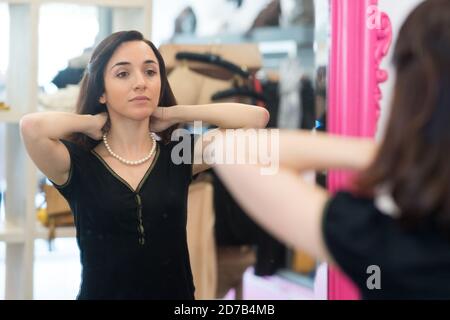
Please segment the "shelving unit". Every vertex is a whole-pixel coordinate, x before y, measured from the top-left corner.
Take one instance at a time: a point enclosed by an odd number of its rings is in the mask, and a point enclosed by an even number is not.
[[[9,243],[20,243],[24,241],[24,234],[23,229],[13,224],[9,223],[3,223],[1,224],[0,225],[0,241],[3,241]]]
[[[23,114],[11,111],[0,111],[0,123],[18,123]]]
[[[5,299],[33,299],[33,276],[34,242],[35,238],[47,238],[47,230],[37,224],[36,217],[35,197],[37,190],[37,169],[28,157],[25,151],[20,137],[19,126],[20,119],[24,114],[37,111],[38,101],[38,40],[39,12],[42,5],[50,3],[63,3],[81,5],[97,6],[111,9],[109,32],[130,29],[140,30],[147,38],[151,38],[152,0],[0,0],[8,4],[10,19],[10,36],[8,73],[6,89],[6,103],[11,107],[11,111],[0,111],[0,124],[6,124],[6,153],[0,155],[6,163],[6,183],[7,189],[4,194],[5,208],[5,221],[0,221],[0,241],[5,242],[6,246]],[[75,233],[73,228],[57,230],[57,237],[74,237]]]
[[[58,238],[68,238],[75,237],[76,235],[76,231],[74,227],[60,227],[55,229],[55,237]],[[35,239],[42,239],[47,240],[48,238],[48,229],[43,226],[39,223],[37,223],[35,227]]]

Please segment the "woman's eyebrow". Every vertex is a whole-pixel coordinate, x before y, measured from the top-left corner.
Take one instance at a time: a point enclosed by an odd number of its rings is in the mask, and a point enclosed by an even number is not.
[[[157,62],[153,60],[147,60],[143,63],[146,64],[153,64],[157,65]]]
[[[113,65],[111,68],[112,70],[114,67],[126,65],[130,65],[131,63],[126,61],[122,61],[120,62],[119,62]],[[157,65],[156,61],[152,60],[147,60],[142,64],[153,64]]]

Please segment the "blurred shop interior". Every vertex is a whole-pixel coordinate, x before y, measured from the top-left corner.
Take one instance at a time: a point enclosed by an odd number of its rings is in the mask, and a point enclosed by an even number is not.
[[[25,37],[36,37],[37,54],[30,60],[37,64],[35,78],[29,85],[37,100],[28,103],[35,105],[37,111],[74,111],[80,82],[94,47],[109,34],[119,30],[138,29],[158,47],[165,60],[170,83],[179,104],[200,104],[229,101],[253,104],[267,109],[271,115],[268,127],[286,129],[326,130],[327,69],[329,60],[330,9],[328,0],[180,0],[174,1],[152,0],[150,9],[144,10],[138,6],[118,9],[98,1],[98,5],[89,5],[73,0],[40,3],[36,34],[25,26],[22,31]],[[188,240],[197,299],[326,299],[326,293],[318,294],[318,272],[320,264],[306,253],[287,247],[262,229],[248,217],[228,192],[213,171],[209,170],[196,178],[190,186],[188,213]],[[81,269],[70,208],[39,171],[36,180],[24,179],[35,186],[26,194],[34,194],[34,214],[26,214],[18,224],[20,228],[31,223],[25,221],[34,217],[32,239],[16,237],[14,231],[6,231],[10,221],[15,222],[7,208],[9,181],[15,166],[5,157],[13,130],[7,128],[17,120],[0,119],[0,226],[5,235],[0,237],[0,299],[7,297],[5,279],[16,260],[6,261],[11,243],[32,241],[33,258],[27,268],[33,271],[32,288],[34,299],[74,299],[78,290]],[[12,91],[8,89],[8,69],[15,63],[9,47],[12,35],[21,30],[16,26],[29,0],[20,5],[0,1],[0,106],[4,115],[10,107],[5,102]],[[310,179],[326,187],[326,172],[311,172]]]

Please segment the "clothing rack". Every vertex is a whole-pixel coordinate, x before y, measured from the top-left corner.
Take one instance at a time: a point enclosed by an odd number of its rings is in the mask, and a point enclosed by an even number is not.
[[[195,61],[177,60],[176,55],[180,52],[186,52],[215,55],[226,61],[237,65],[252,74],[258,71],[262,66],[262,58],[257,44],[244,43],[242,44],[213,44],[209,45],[185,44],[167,44],[160,46],[159,50],[165,61],[167,73],[169,73],[177,66],[183,63],[188,64],[189,68],[200,73],[213,74],[218,78],[227,79],[231,74],[224,69],[214,65]]]

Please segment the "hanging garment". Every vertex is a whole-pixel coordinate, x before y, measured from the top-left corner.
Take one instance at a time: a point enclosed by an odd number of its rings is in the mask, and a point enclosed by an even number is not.
[[[309,78],[303,77],[301,80],[300,96],[303,114],[302,115],[301,129],[311,130],[315,128],[316,110],[315,91],[313,87],[312,82]]]
[[[174,36],[182,34],[195,34],[196,31],[197,21],[196,15],[191,6],[188,6],[182,10],[180,14],[176,17],[175,21]]]
[[[266,81],[262,83],[262,89],[267,100],[266,102],[266,106],[270,114],[270,118],[266,128],[277,128],[278,126],[279,101],[279,86],[278,82],[272,81]]]
[[[215,243],[219,249],[228,248],[226,252],[234,251],[229,248],[238,248],[244,246],[259,246],[256,250],[256,257],[255,270],[258,275],[271,275],[281,267],[285,265],[285,250],[283,245],[278,242],[262,229],[252,220],[248,216],[235,201],[216,175],[210,170],[213,177],[213,211],[215,215],[214,227]],[[255,91],[253,87],[255,82],[250,79],[249,74],[238,66],[220,58],[216,58],[212,55],[184,52],[178,52],[175,57],[182,63],[169,74],[169,81],[176,98],[179,104],[198,104],[211,103],[212,96],[216,93],[236,87],[235,78],[239,77],[238,85],[247,86],[249,90],[261,95],[261,91]],[[212,65],[224,70],[233,75],[232,79],[227,81],[214,78],[216,72],[213,68],[211,75],[206,72],[199,73],[190,69],[187,61]],[[197,271],[193,270],[194,278],[201,268],[207,268],[203,263],[210,264],[209,258],[200,263],[203,249],[196,248],[192,253],[197,261],[192,263]],[[251,96],[237,96],[228,97],[222,101],[254,104]],[[197,283],[204,283],[204,276],[197,276]],[[246,263],[251,260],[250,255],[241,257]],[[220,265],[230,265],[220,260],[222,256],[218,257]],[[210,293],[211,287],[207,286],[204,292]],[[202,224],[201,229],[208,234],[209,234]],[[196,297],[207,296],[199,293]],[[221,288],[229,284],[222,283]],[[198,211],[193,215],[200,215]],[[236,260],[239,255],[235,254]]]
[[[299,25],[304,26],[311,26],[311,27],[315,25],[315,17],[314,0],[281,0],[281,25],[286,27],[287,26]]]
[[[189,105],[193,105],[197,104],[200,92],[201,87],[204,81],[204,77],[195,72],[190,70],[187,65],[182,65],[175,68],[168,76],[168,80],[170,84],[171,88],[176,99],[178,104]]]
[[[279,26],[279,21],[281,13],[281,11],[280,0],[273,0],[261,11],[255,19],[251,27],[248,32],[252,31],[253,29],[261,27],[274,26]]]
[[[280,102],[278,118],[278,128],[287,129],[297,129],[301,127],[302,119],[302,106],[299,94],[301,84],[300,80],[302,76],[302,71],[298,59],[293,58],[289,58],[282,61],[280,65],[280,81],[279,86]]]
[[[235,78],[243,79],[249,76],[247,71],[236,65],[215,55],[186,52],[178,52],[175,56],[178,61],[180,61],[180,65],[174,68],[168,77],[170,83],[174,94],[179,104],[193,105],[198,104],[207,104],[212,103],[211,98],[215,92],[222,91],[233,87],[233,83]],[[188,66],[193,62],[199,70],[194,71]],[[223,78],[217,76],[225,73],[231,75]],[[206,69],[199,68],[200,65],[204,65]]]
[[[67,87],[69,85],[78,85],[80,82],[83,76],[85,68],[70,68],[70,67],[63,70],[59,71],[57,75],[53,78],[52,83],[53,83],[60,89]]]
[[[254,275],[263,276],[273,275],[278,270],[286,265],[286,247],[270,235],[250,218],[237,203],[217,176],[212,171],[213,179],[214,193],[215,229],[216,242],[219,247],[242,246],[255,246],[256,250],[256,261],[254,267]]]
[[[200,300],[215,299],[217,287],[217,260],[215,239],[214,232],[214,222],[215,220],[213,206],[213,187],[210,182],[203,181],[192,183],[189,188],[188,203],[187,237],[191,267],[195,286],[195,298]]]
[[[218,79],[208,78],[206,79],[205,79],[201,87],[200,93],[197,102],[199,104],[208,104],[213,103],[212,98],[215,92],[226,90],[232,87],[232,85],[233,85],[231,81],[220,80]]]

